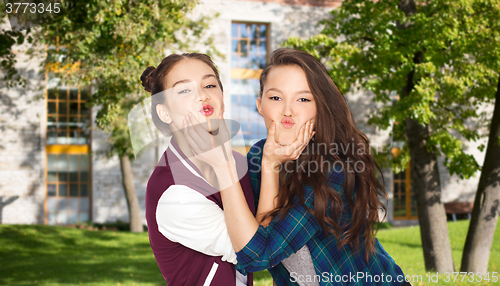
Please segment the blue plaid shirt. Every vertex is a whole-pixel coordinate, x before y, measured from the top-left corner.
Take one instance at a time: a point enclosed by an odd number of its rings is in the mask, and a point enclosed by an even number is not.
[[[251,240],[237,255],[238,262],[237,268],[241,273],[262,271],[268,269],[277,285],[298,285],[297,280],[307,281],[307,279],[318,281],[320,285],[401,285],[404,280],[404,275],[401,269],[383,248],[377,238],[375,242],[376,251],[367,264],[363,250],[360,255],[353,255],[351,247],[347,244],[339,250],[335,236],[326,234],[313,215],[306,210],[299,202],[298,196],[294,198],[294,205],[286,216],[280,220],[275,217],[267,227],[260,226]],[[305,245],[309,248],[316,272],[316,277],[299,277],[300,273],[290,273],[280,262]],[[265,138],[255,144],[249,151],[247,155],[250,176],[254,193],[255,204],[257,208],[260,192],[261,168],[262,151],[265,142]],[[328,186],[340,193],[345,205],[346,215],[343,215],[341,223],[352,218],[342,187],[344,176],[340,170],[332,170],[328,177]],[[306,186],[305,191],[304,203],[309,209],[314,209],[314,192],[310,186]],[[365,247],[362,241],[360,247]]]

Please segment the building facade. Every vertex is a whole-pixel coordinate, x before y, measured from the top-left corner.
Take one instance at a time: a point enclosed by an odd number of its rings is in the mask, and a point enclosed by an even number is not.
[[[128,212],[124,194],[118,158],[105,158],[107,135],[95,126],[96,109],[90,110],[84,104],[87,97],[91,95],[91,89],[80,87],[61,87],[55,78],[43,71],[40,64],[43,60],[30,58],[24,53],[27,47],[18,47],[18,68],[28,80],[27,87],[11,89],[1,86],[0,127],[0,224],[71,224],[87,221],[100,222],[128,221]],[[320,20],[329,16],[329,12],[340,5],[341,1],[278,0],[274,1],[240,0],[203,0],[192,13],[192,17],[203,15],[219,15],[212,19],[208,33],[214,36],[215,46],[226,58],[216,60],[225,92],[226,117],[240,122],[244,139],[236,143],[236,148],[244,154],[251,145],[268,134],[263,122],[254,104],[259,91],[259,77],[269,58],[271,52],[290,36],[306,38],[321,32]],[[385,187],[389,194],[387,221],[397,224],[416,223],[416,203],[411,187],[409,170],[396,174],[390,169],[384,169]],[[369,138],[375,150],[381,150],[382,145],[392,142],[388,132],[366,125],[367,113],[374,105],[368,92],[359,92],[346,95],[357,125]],[[145,147],[132,164],[135,186],[143,214],[145,193],[147,181],[164,149],[166,140],[162,139]],[[449,176],[440,158],[440,169],[443,192],[443,201],[473,201],[477,185],[478,177],[460,181],[457,176]],[[482,165],[484,154],[476,150],[478,145],[468,144],[467,148],[475,155],[478,162]]]

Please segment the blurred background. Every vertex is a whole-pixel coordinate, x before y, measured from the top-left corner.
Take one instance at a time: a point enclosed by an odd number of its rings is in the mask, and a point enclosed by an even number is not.
[[[142,88],[139,78],[148,65],[157,66],[169,53],[200,52],[209,54],[217,65],[224,88],[225,117],[240,122],[244,139],[233,142],[234,148],[244,155],[253,144],[268,134],[255,104],[259,91],[259,77],[273,50],[286,46],[308,51],[321,61],[345,96],[357,126],[370,140],[370,150],[380,164],[388,197],[379,238],[405,273],[423,275],[422,286],[428,281],[427,271],[459,271],[491,273],[500,269],[500,248],[492,243],[499,234],[496,226],[499,211],[500,175],[499,129],[500,63],[499,1],[420,1],[246,0],[153,1],[114,0],[110,1],[58,1],[62,10],[48,12],[48,1],[34,2],[46,4],[36,19],[27,17],[26,11],[8,12],[15,0],[1,3],[1,33],[2,81],[0,85],[0,285],[156,285],[164,283],[151,252],[147,238],[144,200],[148,179],[166,147],[167,138],[156,139],[135,155],[130,145],[127,122],[128,110],[149,96]],[[264,272],[257,275],[257,285],[272,285],[269,274]],[[463,282],[498,286],[489,273],[489,280]]]

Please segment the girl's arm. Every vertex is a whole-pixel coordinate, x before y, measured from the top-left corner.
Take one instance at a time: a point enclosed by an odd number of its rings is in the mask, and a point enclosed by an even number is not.
[[[263,160],[261,164],[261,182],[260,191],[259,202],[256,214],[256,218],[260,225],[267,226],[271,220],[271,218],[267,218],[265,221],[261,221],[266,213],[276,208],[276,202],[279,189],[279,169],[280,165],[274,162],[265,161]]]
[[[301,128],[297,140],[289,146],[282,147],[274,141],[275,126],[274,121],[268,133],[268,138],[264,146],[261,167],[261,188],[258,208],[256,216],[257,221],[253,216],[248,207],[242,190],[239,182],[230,182],[231,178],[231,173],[235,173],[236,168],[234,159],[230,160],[230,165],[217,164],[212,166],[215,172],[220,186],[230,186],[221,190],[221,195],[224,207],[224,211],[228,232],[236,252],[240,251],[250,241],[257,231],[260,221],[265,214],[275,208],[275,200],[278,193],[279,185],[278,169],[281,163],[298,158],[314,133],[312,130],[312,124],[309,122]],[[260,224],[268,225],[271,220],[271,218]]]
[[[275,136],[275,125],[274,121],[268,131],[268,135],[263,152],[261,166],[261,183],[259,203],[256,215],[257,220],[262,226],[267,226],[271,220],[271,218],[269,218],[264,221],[262,219],[266,213],[275,209],[279,188],[279,174],[281,163],[297,159],[305,148],[314,134],[313,127],[314,124],[309,121],[302,127],[295,142],[288,146],[282,147],[274,140]]]
[[[237,252],[243,248],[252,238],[257,231],[259,224],[248,207],[244,194],[238,181],[234,182],[231,178],[236,174],[236,165],[233,158],[231,156],[229,165],[220,165],[212,166],[217,176],[219,186],[230,186],[220,191],[224,208],[224,213],[229,236],[233,245],[234,250]]]
[[[259,224],[249,209],[242,190],[238,180],[236,164],[231,151],[230,137],[221,112],[219,115],[220,120],[219,131],[219,135],[216,137],[209,135],[195,120],[194,125],[189,118],[185,123],[184,134],[188,143],[196,157],[200,160],[209,163],[212,167],[217,177],[218,182],[224,207],[224,211],[228,232],[235,251],[240,251],[254,236],[259,228]],[[276,158],[290,157],[295,156],[297,159],[306,145],[304,138],[309,142],[311,136],[303,137],[307,127],[303,125],[299,135],[302,140],[297,140],[289,146],[281,147],[274,141],[275,123],[273,122],[268,134],[268,139],[264,147],[263,162],[277,162],[282,163]],[[268,191],[268,186],[263,185],[264,189],[260,190],[264,193],[263,201],[268,202],[270,196],[273,202],[277,192],[275,183],[273,183],[274,190]],[[274,206],[274,203],[265,203],[261,209],[261,214],[266,212],[269,208]],[[308,134],[312,133],[312,127],[308,123]],[[274,179],[270,177],[272,183]],[[272,167],[276,166],[271,164]]]
[[[159,232],[164,236],[173,242],[177,242],[191,249],[212,256],[222,256],[222,260],[237,264],[236,255],[229,237],[225,221],[224,212],[214,202],[207,200],[205,196],[190,187],[183,185],[171,185],[162,195],[159,200],[155,214]]]

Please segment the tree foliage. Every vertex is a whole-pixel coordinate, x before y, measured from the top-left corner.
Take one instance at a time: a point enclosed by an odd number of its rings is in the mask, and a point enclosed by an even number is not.
[[[192,50],[193,43],[205,48],[204,53],[215,54],[211,38],[201,33],[207,27],[209,18],[205,17],[195,20],[189,18],[188,14],[197,3],[193,0],[120,0],[100,1],[94,0],[84,1],[68,0],[64,2],[61,14],[40,26],[33,35],[37,42],[47,45],[46,71],[62,79],[63,85],[92,86],[92,94],[87,105],[96,107],[97,111],[96,120],[97,126],[107,132],[109,147],[106,151],[108,157],[118,154],[122,175],[122,182],[129,210],[130,228],[132,232],[142,232],[143,228],[138,199],[135,190],[130,160],[134,158],[127,122],[127,115],[133,106],[149,95],[143,89],[140,79],[142,72],[150,65],[157,66],[167,53],[180,51],[187,52]],[[42,52],[35,46],[31,52],[35,54]]]
[[[111,134],[111,147],[109,155],[116,153],[120,155],[126,154],[132,158],[133,154],[127,132],[126,115],[130,108],[146,96],[139,78],[146,67],[150,65],[156,66],[168,52],[183,51],[191,51],[193,44],[197,41],[205,45],[207,54],[215,54],[211,38],[203,37],[202,30],[208,26],[208,18],[202,18],[195,21],[186,16],[196,4],[196,1],[164,0],[135,1],[129,0],[95,1],[77,1],[73,3],[73,8],[50,22],[41,26],[35,38],[51,47],[62,47],[48,50],[51,54],[46,61],[48,69],[64,76],[65,82],[80,85],[92,85],[93,93],[89,103],[93,106],[99,106],[96,121],[97,125]]]
[[[14,46],[24,44],[25,42],[32,43],[33,39],[30,34],[31,28],[23,31],[14,31],[5,27],[0,30],[0,71],[3,75],[2,79],[6,86],[6,87],[11,88],[16,86],[25,87],[26,81],[19,73],[15,66],[16,62],[16,55],[13,50]],[[8,21],[6,12],[5,1],[0,2],[0,18],[4,23],[1,24],[7,25],[6,21]]]
[[[464,150],[463,141],[476,141],[486,134],[480,132],[486,124],[486,115],[478,108],[493,102],[499,70],[498,19],[500,1],[494,0],[426,1],[416,1],[416,13],[407,16],[400,8],[400,0],[366,1],[343,1],[341,8],[333,10],[330,17],[322,22],[324,29],[320,34],[305,40],[291,38],[284,44],[308,51],[323,61],[328,68],[331,76],[344,92],[362,89],[371,91],[378,107],[370,113],[368,122],[384,129],[390,129],[394,140],[406,141],[405,124],[397,124],[410,117],[422,124],[429,124],[432,132],[427,148],[445,157],[445,165],[451,173],[467,179],[481,169],[475,158]],[[406,85],[407,75],[413,71],[415,87],[407,97],[401,98],[401,87]],[[400,170],[410,158],[408,148],[404,146],[401,156],[393,159],[393,166]],[[420,63],[414,62],[415,55],[421,55],[424,60]]]
[[[474,176],[481,168],[472,154],[466,152],[463,142],[474,141],[487,136],[488,115],[480,109],[491,105],[495,98],[500,68],[500,30],[499,26],[500,0],[461,0],[453,1],[391,0],[371,1],[349,0],[343,2],[340,8],[332,11],[330,17],[322,22],[324,29],[320,34],[305,40],[291,38],[284,44],[311,52],[326,65],[332,77],[344,92],[360,89],[372,91],[375,107],[369,114],[368,123],[383,129],[390,129],[392,140],[405,142],[399,156],[391,158],[391,165],[397,171],[404,169],[411,156],[412,187],[415,191],[426,269],[438,271],[454,271],[446,223],[446,218],[441,200],[440,175],[437,166],[437,156],[444,156],[444,164],[451,175],[455,174],[462,178]],[[474,223],[480,225],[474,229],[472,221],[468,242],[469,246],[483,245],[483,248],[471,247],[465,249],[473,257],[465,267],[467,271],[485,272],[487,263],[480,263],[488,260],[492,237],[497,219],[488,219],[482,215],[498,207],[498,201],[483,203],[486,197],[496,200],[498,181],[482,179],[476,197],[473,214]],[[498,178],[498,170],[491,160],[485,160],[485,173],[480,178]],[[498,154],[498,145],[492,145],[490,141],[499,139],[490,137],[488,148],[490,154]],[[385,157],[389,158],[390,146],[385,146]],[[486,146],[480,144],[479,148],[482,152]]]

